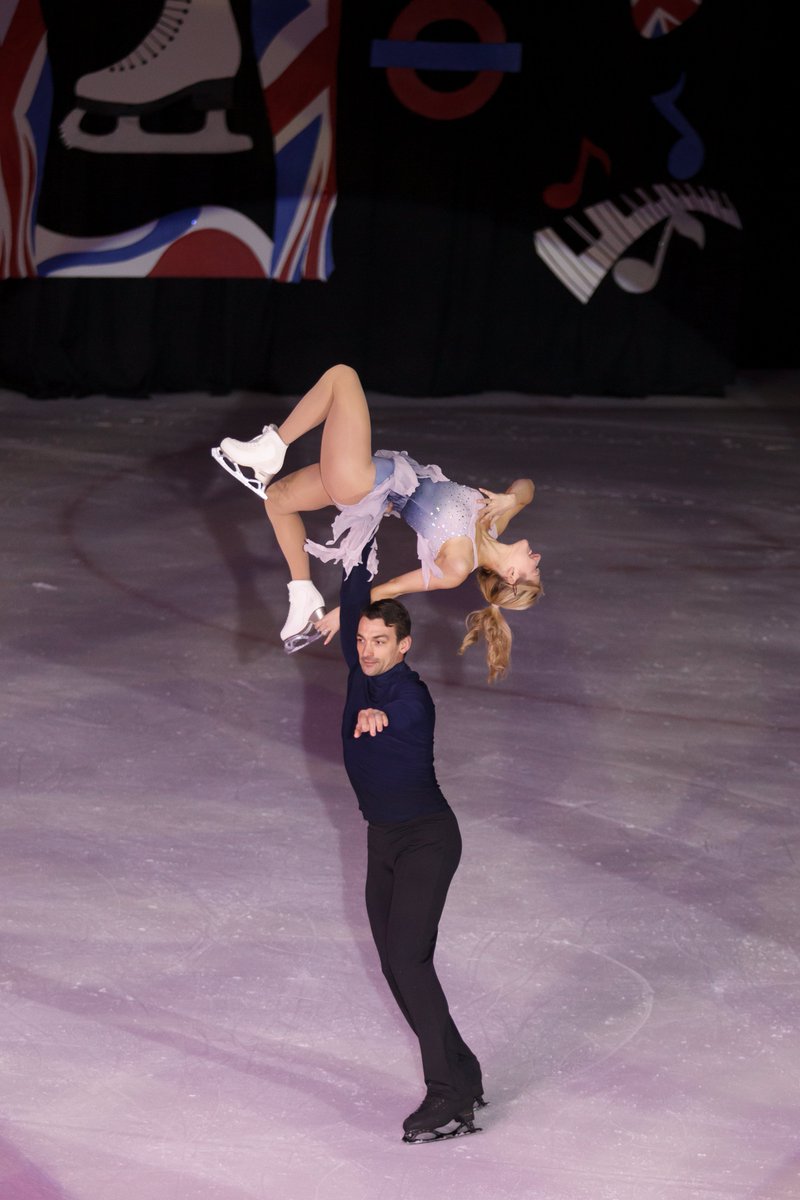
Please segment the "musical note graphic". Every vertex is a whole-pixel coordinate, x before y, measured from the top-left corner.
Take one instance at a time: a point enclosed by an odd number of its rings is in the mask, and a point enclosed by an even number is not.
[[[668,158],[668,170],[674,179],[688,179],[698,173],[704,163],[705,149],[702,138],[674,103],[682,93],[687,76],[682,72],[676,84],[666,92],[651,96],[651,100],[655,107],[674,129],[681,135],[671,148]]]
[[[705,229],[699,220],[685,212],[674,212],[669,218],[659,239],[656,255],[653,263],[634,257],[621,258],[613,268],[613,277],[618,286],[629,293],[640,294],[648,292],[655,287],[660,277],[665,257],[673,232],[689,239],[702,249],[705,243]]]
[[[551,184],[544,189],[542,196],[544,202],[549,208],[562,209],[573,206],[577,201],[581,193],[586,170],[590,157],[596,158],[603,166],[606,174],[610,174],[611,164],[608,154],[584,137],[580,145],[578,163],[574,174],[569,181]]]

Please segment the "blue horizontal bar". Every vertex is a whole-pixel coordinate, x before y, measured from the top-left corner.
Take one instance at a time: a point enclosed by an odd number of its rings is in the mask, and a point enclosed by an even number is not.
[[[476,72],[489,70],[515,74],[521,70],[522,47],[521,43],[490,43],[381,40],[376,38],[371,45],[370,66],[380,68],[409,68],[417,70],[459,71]]]

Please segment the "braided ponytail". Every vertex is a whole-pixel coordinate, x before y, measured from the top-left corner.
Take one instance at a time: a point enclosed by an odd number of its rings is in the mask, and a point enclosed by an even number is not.
[[[543,593],[542,584],[519,581],[512,586],[496,572],[486,567],[478,567],[475,574],[478,585],[488,603],[488,607],[470,612],[466,619],[467,632],[458,651],[461,655],[482,636],[486,642],[486,655],[489,671],[488,680],[490,684],[505,676],[509,668],[511,648],[513,637],[511,630],[500,609],[523,610],[533,605]]]

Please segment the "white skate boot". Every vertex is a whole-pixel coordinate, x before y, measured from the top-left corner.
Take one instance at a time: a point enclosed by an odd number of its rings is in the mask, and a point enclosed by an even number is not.
[[[296,652],[324,635],[315,628],[313,622],[321,619],[325,612],[324,599],[311,581],[302,580],[289,582],[290,609],[286,622],[280,634],[287,654]]]
[[[103,69],[81,76],[75,86],[77,107],[65,117],[59,129],[66,148],[105,153],[133,154],[146,153],[233,153],[252,149],[251,137],[229,132],[223,110],[232,107],[233,83],[241,61],[241,42],[229,0],[165,0],[160,17],[142,42],[124,58]],[[189,96],[194,106],[206,113],[204,127],[192,132],[152,132],[141,128],[140,115],[162,109]],[[81,125],[86,112],[101,113],[116,118],[116,125],[110,133],[87,133]]]
[[[211,453],[213,458],[235,478],[261,498],[266,500],[266,489],[274,476],[281,468],[288,448],[278,434],[275,425],[264,426],[263,432],[246,443],[230,438],[224,438],[219,447],[212,448]],[[253,471],[253,478],[242,473],[241,466],[247,467]]]

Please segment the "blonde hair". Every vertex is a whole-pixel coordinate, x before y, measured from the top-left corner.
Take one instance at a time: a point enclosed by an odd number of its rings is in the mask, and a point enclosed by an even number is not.
[[[512,632],[500,609],[505,608],[518,611],[530,608],[544,593],[542,585],[520,580],[513,586],[494,570],[482,566],[477,568],[475,575],[478,586],[487,602],[488,607],[470,612],[466,619],[467,632],[459,650],[461,655],[483,635],[487,644],[486,654],[489,671],[488,680],[490,684],[505,676],[509,668],[512,639]]]

